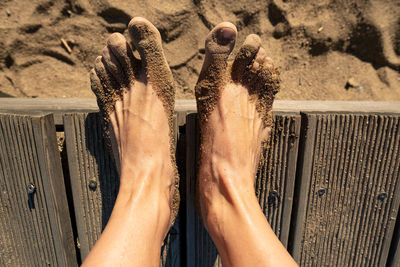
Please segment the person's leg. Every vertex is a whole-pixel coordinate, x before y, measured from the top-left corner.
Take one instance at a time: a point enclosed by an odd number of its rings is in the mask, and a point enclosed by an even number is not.
[[[140,54],[141,60],[135,59],[131,49],[124,37],[117,33],[112,34],[108,39],[102,55],[96,59],[95,67],[91,74],[92,89],[95,93],[101,110],[109,124],[109,130],[116,138],[112,140],[114,154],[119,162],[120,178],[120,188],[113,211],[104,231],[84,262],[82,266],[159,266],[160,252],[163,240],[176,214],[170,207],[176,199],[176,166],[172,154],[171,127],[174,104],[173,78],[163,54],[160,34],[152,24],[143,18],[133,18],[129,25],[129,31],[133,44]]]
[[[260,47],[260,38],[256,35],[248,35],[233,64],[227,63],[228,56],[234,47],[237,32],[234,25],[226,22],[218,25],[210,33],[206,41],[206,58],[196,87],[196,91],[201,133],[201,145],[199,175],[199,196],[202,218],[220,254],[223,266],[297,266],[294,261],[275,235],[262,212],[255,195],[254,182],[262,141],[268,138],[271,124],[271,112],[274,96],[279,88],[279,79],[277,70],[273,66],[271,60],[267,58],[265,50]]]

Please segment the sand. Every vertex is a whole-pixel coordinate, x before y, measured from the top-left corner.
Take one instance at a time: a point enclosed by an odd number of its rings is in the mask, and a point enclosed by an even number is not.
[[[256,109],[260,114],[265,126],[272,127],[272,107],[275,96],[280,91],[280,81],[279,72],[272,62],[269,62],[269,59],[265,58],[265,50],[260,45],[261,41],[257,35],[249,35],[240,49],[232,65],[231,77],[234,82],[242,84],[247,88],[250,96],[250,100],[256,101]],[[252,66],[258,65],[260,66],[256,69]],[[264,54],[259,52],[264,51]]]
[[[134,90],[136,82],[141,82],[145,84],[151,84],[153,89],[163,104],[165,112],[169,122],[170,152],[171,162],[174,169],[174,185],[171,191],[171,225],[173,225],[178,212],[180,199],[179,190],[179,176],[176,164],[173,125],[173,118],[175,95],[175,88],[173,78],[168,66],[161,47],[161,37],[156,28],[147,21],[142,19],[131,20],[128,27],[129,31],[129,38],[124,38],[121,34],[117,33],[113,34],[107,41],[107,48],[103,50],[102,57],[97,57],[94,69],[90,72],[91,88],[97,98],[98,105],[103,119],[103,133],[106,140],[107,146],[114,158],[118,170],[122,169],[119,165],[121,161],[116,142],[115,135],[111,134],[115,129],[110,122],[110,116],[115,110],[116,102],[120,101]],[[134,56],[131,46],[140,54],[141,62]]]
[[[89,85],[89,71],[104,45],[107,36],[113,32],[120,32],[127,36],[127,24],[133,16],[142,16],[152,21],[161,33],[166,56],[177,84],[177,98],[193,98],[195,86],[204,56],[204,41],[208,32],[214,25],[226,20],[235,24],[239,31],[237,44],[241,44],[248,33],[255,33],[260,35],[268,55],[273,59],[281,74],[281,89],[276,99],[377,100],[400,100],[400,2],[396,0],[364,1],[314,1],[310,0],[296,1],[186,1],[169,1],[77,0],[56,1],[28,0],[10,1],[4,0],[0,4],[0,96],[29,97],[94,97]]]

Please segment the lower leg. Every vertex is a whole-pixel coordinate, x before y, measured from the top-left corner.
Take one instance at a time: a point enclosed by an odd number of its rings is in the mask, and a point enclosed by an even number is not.
[[[254,179],[254,175],[250,174],[241,174],[241,172],[217,163],[212,168],[224,169],[215,176],[209,176],[208,178],[203,174],[202,179],[218,180],[219,185],[214,184],[213,187],[218,188],[223,184],[224,189],[211,192],[202,198],[203,203],[202,210],[204,220],[207,228],[220,254],[222,260],[223,266],[295,266],[294,262],[272,230],[260,208],[253,189],[238,189],[241,183],[236,180]],[[207,182],[207,186],[211,188],[210,183]],[[204,185],[199,189],[204,191]]]
[[[241,146],[236,142],[226,142],[228,136],[223,137],[222,146],[218,136],[208,137],[214,140],[212,145],[208,147],[206,137],[201,141],[204,145],[202,149],[201,166],[199,172],[199,186],[201,210],[206,227],[218,249],[224,266],[296,266],[293,260],[274,233],[262,212],[256,197],[254,188],[255,166],[257,159],[255,152],[251,157],[247,157],[251,154],[231,148]],[[230,131],[219,128],[218,133],[229,133]],[[212,114],[207,122],[213,123]],[[250,160],[251,164],[241,164]]]
[[[167,190],[155,190],[156,185],[154,183],[150,186],[144,185],[140,193],[135,192],[129,188],[127,188],[121,184],[121,187],[109,221],[101,236],[92,250],[84,262],[84,266],[159,266],[160,252],[163,240],[168,230],[170,221],[169,202],[167,196]],[[144,174],[141,170],[137,172],[145,175],[136,178],[135,175],[122,175],[121,180],[126,178],[131,179],[154,180],[162,177],[155,173]]]
[[[279,84],[277,74],[260,43],[259,36],[249,35],[232,65],[227,63],[228,56],[233,48],[236,36],[236,29],[231,23],[222,23],[209,33],[206,43],[206,57],[196,90],[201,132],[201,144],[199,178],[199,198],[203,220],[220,254],[224,266],[297,266],[272,230],[260,208],[255,195],[254,182],[262,141],[269,137],[272,103]]]

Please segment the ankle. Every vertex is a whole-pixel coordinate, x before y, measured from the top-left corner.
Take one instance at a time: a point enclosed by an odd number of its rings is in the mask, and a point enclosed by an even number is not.
[[[175,178],[174,175],[174,169],[169,157],[166,159],[148,159],[150,160],[143,159],[139,162],[133,164],[129,162],[122,162],[126,164],[121,164],[120,185],[120,192],[124,192],[133,196],[141,196],[145,197],[152,194],[159,195],[168,195],[171,190]]]
[[[230,238],[226,235],[236,235],[232,233],[238,228],[242,227],[244,232],[250,229],[246,229],[253,224],[250,222],[254,220],[254,213],[260,210],[255,194],[238,194],[234,195],[229,199],[222,195],[214,195],[206,201],[200,198],[201,204],[201,213],[203,222],[219,250],[222,248],[225,241]]]
[[[254,188],[254,177],[250,174],[241,174],[237,171],[227,167],[219,166],[220,171],[214,171],[210,168],[205,168],[203,164],[199,174],[199,197],[201,212],[203,218],[206,224],[210,224],[207,222],[216,222],[220,220],[223,221],[230,218],[222,216],[229,214],[235,214],[235,216],[241,216],[241,214],[245,214],[249,206],[258,205]]]
[[[171,203],[170,193],[165,190],[165,192],[160,194],[160,188],[153,188],[154,190],[143,189],[136,192],[125,187],[120,187],[117,197],[113,212],[123,213],[127,217],[131,218],[135,223],[140,224],[144,222],[148,225],[145,228],[152,229],[160,234],[163,239],[169,227],[171,212],[170,202]]]
[[[120,184],[117,201],[119,198],[125,206],[137,206],[137,208],[143,207],[144,210],[147,206],[150,210],[152,206],[163,207],[160,211],[167,210],[170,212],[171,195],[171,190],[173,186],[173,181],[174,177],[172,171],[166,171],[163,166],[154,167],[145,165],[134,169],[121,168]]]
[[[238,167],[226,160],[222,159],[218,159],[214,160],[202,161],[199,172],[199,192],[207,197],[222,196],[228,201],[240,201],[249,197],[250,196],[255,194],[254,185],[254,175],[253,168],[246,166]]]

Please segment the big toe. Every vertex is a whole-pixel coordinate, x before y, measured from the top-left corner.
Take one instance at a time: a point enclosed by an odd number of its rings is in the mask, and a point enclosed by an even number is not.
[[[223,66],[226,68],[226,62],[229,55],[233,49],[235,44],[237,33],[236,26],[229,22],[222,22],[213,28],[208,35],[206,39],[205,45],[206,55],[205,61],[203,65],[203,71],[206,71],[210,65],[214,65]]]
[[[210,54],[229,54],[232,50],[235,44],[237,32],[236,26],[229,22],[222,22],[213,28],[208,35],[206,41],[206,52]]]
[[[171,79],[171,75],[162,47],[161,35],[155,26],[145,18],[135,17],[129,22],[128,28],[133,46],[137,49],[139,53],[144,67],[147,75],[150,80],[157,80],[157,76],[158,77],[162,76],[164,78]],[[164,77],[166,75],[169,77]]]
[[[206,54],[205,60],[195,89],[195,93],[197,101],[197,105],[199,110],[200,120],[204,121],[210,112],[212,111],[216,104],[221,90],[225,82],[227,74],[227,60],[229,55],[233,49],[235,44],[237,32],[236,27],[232,24],[228,22],[224,22],[217,25],[208,35],[205,42]]]

